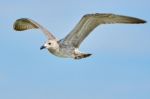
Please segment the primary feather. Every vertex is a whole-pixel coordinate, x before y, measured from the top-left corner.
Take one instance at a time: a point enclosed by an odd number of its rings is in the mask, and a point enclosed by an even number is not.
[[[64,39],[64,43],[67,44],[71,44],[76,47],[80,47],[79,46],[84,39],[88,36],[91,31],[95,29],[98,25],[105,24],[123,23],[126,24],[138,24],[147,22],[145,21],[144,20],[132,17],[119,15],[111,14],[101,14],[97,13],[95,14],[90,14],[84,15],[77,25],[75,27]]]
[[[26,18],[22,18],[17,20],[16,20],[13,26],[13,28],[17,31],[22,31],[32,29],[41,29],[43,32],[47,37],[47,38],[53,40],[51,39],[56,39],[51,32],[50,32],[45,28],[33,20]]]

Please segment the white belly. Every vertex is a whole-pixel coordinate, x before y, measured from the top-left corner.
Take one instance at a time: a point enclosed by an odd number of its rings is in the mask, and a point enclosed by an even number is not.
[[[56,50],[48,49],[49,52],[56,56],[66,58],[73,58],[73,51],[69,50],[63,49]]]

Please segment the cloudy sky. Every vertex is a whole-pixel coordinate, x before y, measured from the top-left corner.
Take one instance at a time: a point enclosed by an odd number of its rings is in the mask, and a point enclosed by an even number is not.
[[[150,0],[86,0],[75,0],[73,1],[67,0],[14,0],[0,0],[0,46],[1,44],[0,53],[0,99],[150,99],[150,26],[149,22],[150,18],[149,12],[150,6]],[[89,13],[112,13],[137,17],[144,19],[149,23],[136,25],[125,25],[121,24],[111,25],[104,25],[97,27],[82,44],[80,51],[87,52],[94,54],[90,57],[82,60],[65,59],[56,57],[52,55],[46,50],[40,50],[40,47],[46,40],[45,36],[38,30],[32,30],[21,32],[14,31],[12,27],[16,19],[21,18],[30,18],[38,22],[47,28],[59,38],[62,38],[68,34],[84,14],[88,14]]]

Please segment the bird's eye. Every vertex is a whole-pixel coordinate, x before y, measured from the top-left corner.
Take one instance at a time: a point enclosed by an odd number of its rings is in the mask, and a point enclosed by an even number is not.
[[[51,43],[47,43],[50,45],[51,45]]]

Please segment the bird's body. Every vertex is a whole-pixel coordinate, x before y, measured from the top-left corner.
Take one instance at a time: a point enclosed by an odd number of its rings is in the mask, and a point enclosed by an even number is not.
[[[92,54],[81,53],[78,49],[80,45],[83,41],[90,33],[93,30],[99,25],[104,24],[112,24],[116,23],[131,24],[136,24],[145,23],[146,21],[137,18],[126,16],[111,14],[101,14],[97,13],[95,14],[88,14],[83,16],[82,18],[73,30],[64,38],[60,40],[58,40],[55,36],[42,26],[36,22],[32,20],[27,18],[23,18],[16,20],[16,22],[14,24],[14,29],[18,31],[21,31],[31,29],[38,29],[38,28],[42,30],[45,35],[46,35],[48,39],[45,44],[41,47],[41,49],[46,48],[48,49],[48,51],[56,56],[67,58],[81,59],[87,57],[91,55]]]
[[[59,41],[57,42],[58,44],[60,46],[55,49],[50,49],[50,48],[47,50],[56,56],[67,58],[72,58],[72,56],[74,52],[75,48],[71,46],[68,46]]]
[[[90,56],[92,54],[88,54],[82,53],[78,50],[78,48],[73,47],[75,46],[64,44],[63,42],[65,41],[61,40],[57,41],[53,40],[55,41],[52,40],[48,41],[47,42],[47,43],[44,44],[48,44],[48,42],[52,42],[53,42],[54,46],[50,48],[48,48],[48,51],[54,55],[59,57],[68,58],[81,59],[81,58]],[[41,50],[43,47],[42,45]],[[46,46],[48,45],[43,45]]]

